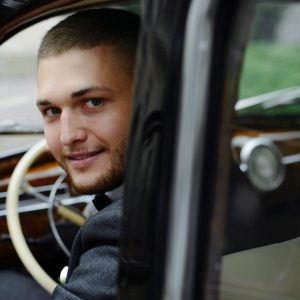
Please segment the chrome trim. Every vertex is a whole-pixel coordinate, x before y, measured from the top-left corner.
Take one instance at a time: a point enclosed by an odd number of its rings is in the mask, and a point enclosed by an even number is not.
[[[5,159],[9,157],[10,157],[22,154],[29,150],[34,144],[30,144],[28,145],[22,146],[17,148],[17,149],[1,151],[0,154],[0,160]]]
[[[185,37],[182,88],[182,92],[180,104],[179,129],[178,142],[177,147],[178,151],[175,160],[175,170],[174,179],[172,185],[172,201],[170,209],[170,221],[169,225],[170,231],[167,243],[167,253],[165,281],[163,296],[163,300],[179,300],[190,299],[187,294],[191,292],[186,286],[189,250],[191,251],[194,236],[191,227],[191,217],[195,204],[199,201],[193,192],[194,179],[193,175],[195,160],[198,168],[203,160],[203,150],[206,142],[202,141],[203,148],[197,148],[197,142],[204,140],[204,128],[207,86],[209,75],[209,65],[211,53],[212,41],[212,26],[210,18],[210,9],[213,1],[205,0],[195,0],[191,3],[188,14]],[[197,183],[201,185],[201,178]]]
[[[17,210],[20,214],[39,211],[48,209],[49,205],[48,203],[38,201],[38,200],[33,199],[31,200],[27,200],[19,202],[19,206]],[[61,199],[60,202],[62,205],[66,206],[84,203],[89,203],[95,197],[91,195],[85,195],[83,196],[73,197],[65,199]],[[0,204],[0,217],[6,217],[6,213],[5,204]]]
[[[290,164],[299,163],[300,161],[300,154],[293,154],[295,155],[290,155],[282,157],[282,161],[281,159],[282,164],[286,165]]]
[[[34,187],[35,192],[38,193],[50,192],[52,185],[43,185],[45,186]],[[7,197],[7,192],[0,192],[0,204],[2,199],[2,201],[5,201],[6,195]],[[68,184],[66,183],[62,183],[59,190],[67,190],[68,188]],[[24,193],[24,191],[22,190],[19,191],[19,196],[26,195],[28,195],[28,193]],[[32,193],[29,193],[30,195],[35,196],[35,193],[31,190],[29,191]],[[21,199],[20,202],[25,201],[27,201]]]
[[[267,93],[260,95],[239,100],[236,104],[235,106],[235,110],[237,111],[257,105],[261,104],[265,108],[271,108],[276,106],[279,105],[287,103],[294,99],[298,97],[300,97],[300,87],[298,86],[293,86],[295,87],[291,87],[268,93]]]
[[[282,161],[282,156],[280,151],[276,145],[270,140],[262,137],[258,137],[250,140],[242,147],[240,155],[240,167],[241,171],[246,173],[252,184],[258,189],[264,191],[270,191],[275,189],[279,187],[283,181],[285,176],[285,167]],[[254,150],[258,149],[260,147],[264,147],[268,149],[273,155],[276,161],[277,165],[278,173],[276,177],[273,181],[269,183],[262,181],[263,180],[258,181],[257,178],[253,177],[253,173],[250,172],[249,165],[251,162],[252,155]]]

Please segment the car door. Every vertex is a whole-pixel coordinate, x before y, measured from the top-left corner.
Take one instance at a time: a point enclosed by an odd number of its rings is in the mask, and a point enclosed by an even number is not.
[[[125,208],[124,233],[122,242],[120,296],[127,299],[299,299],[298,277],[299,269],[299,164],[299,121],[297,101],[298,73],[299,1],[206,1],[186,1],[163,1],[145,1],[145,16],[136,90],[128,160],[127,185]],[[177,20],[174,28],[166,20]],[[165,51],[170,45],[174,51]]]

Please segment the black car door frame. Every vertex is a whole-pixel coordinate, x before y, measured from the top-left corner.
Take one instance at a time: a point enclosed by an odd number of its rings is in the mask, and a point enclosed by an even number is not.
[[[216,299],[223,239],[225,210],[230,162],[230,119],[232,115],[236,85],[225,81],[226,63],[230,56],[229,45],[239,1],[228,2],[215,0],[175,1],[150,1],[144,1],[144,14],[142,18],[141,43],[138,61],[134,108],[129,145],[128,164],[126,180],[124,229],[121,244],[120,299]],[[238,64],[234,63],[233,71],[238,74]]]

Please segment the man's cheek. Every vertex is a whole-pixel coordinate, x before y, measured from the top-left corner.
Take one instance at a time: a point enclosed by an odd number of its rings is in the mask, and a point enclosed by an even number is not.
[[[44,131],[45,135],[45,136],[49,149],[55,157],[56,158],[60,151],[60,147],[61,148],[59,144],[59,137],[52,133],[46,130]]]

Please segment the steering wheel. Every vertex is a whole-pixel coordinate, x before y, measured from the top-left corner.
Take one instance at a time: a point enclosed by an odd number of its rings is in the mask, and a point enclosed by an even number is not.
[[[43,269],[36,260],[27,244],[22,230],[18,211],[19,193],[25,174],[34,161],[43,153],[48,149],[45,139],[43,139],[32,147],[19,161],[11,177],[8,187],[6,203],[8,230],[14,247],[20,259],[27,270],[32,276],[45,290],[51,294],[57,285],[57,284]],[[74,212],[65,207],[60,206],[60,213],[65,215],[69,219],[76,219],[74,222],[78,224],[83,224],[84,220],[81,216],[74,214]]]

